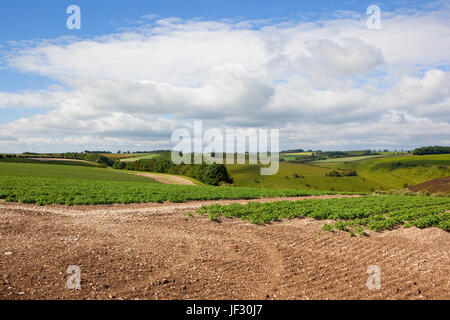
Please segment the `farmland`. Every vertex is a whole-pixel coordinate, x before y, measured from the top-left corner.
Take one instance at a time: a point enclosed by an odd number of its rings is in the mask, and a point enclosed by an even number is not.
[[[382,157],[382,155],[369,155],[367,156],[355,156],[351,157],[333,158],[329,158],[331,159],[313,161],[310,163],[316,163],[314,164],[321,163],[336,163],[353,161],[364,160],[374,158]]]
[[[86,206],[48,206],[40,207],[30,204],[4,203],[0,201],[0,233],[2,237],[0,244],[0,261],[3,276],[0,286],[0,299],[147,299],[151,300],[172,299],[257,299],[265,300],[298,299],[450,299],[447,284],[449,271],[448,250],[450,244],[449,233],[437,228],[396,228],[388,232],[367,231],[369,236],[352,237],[344,231],[323,232],[324,222],[332,222],[308,218],[287,219],[261,226],[236,219],[222,219],[221,223],[211,222],[209,217],[189,214],[204,205],[205,201],[176,204],[142,204]],[[382,269],[382,290],[369,290],[366,285],[367,267],[375,264]],[[68,276],[66,271],[69,265],[78,265],[82,272],[81,290],[67,290],[66,283]],[[243,206],[248,201],[238,200]],[[298,209],[303,206],[292,202]]]
[[[285,189],[240,188],[201,186],[164,185],[157,183],[153,180],[145,177],[128,174],[110,169],[76,166],[58,165],[43,163],[13,163],[0,161],[0,198],[10,201],[41,204],[66,204],[64,205],[127,203],[160,202],[166,201],[177,202],[184,202],[190,200],[235,199],[246,199],[266,197],[295,196],[311,195],[334,194],[339,192],[293,190]]]
[[[427,155],[415,156],[411,155],[399,156],[391,156],[357,161],[345,163],[331,163],[315,164],[323,168],[336,169],[356,170],[359,176],[363,177],[368,181],[377,184],[385,190],[392,189],[399,189],[409,185],[413,185],[437,178],[441,178],[450,175],[450,155]]]
[[[121,162],[131,162],[141,160],[152,159],[157,157],[161,155],[160,154],[154,153],[150,154],[140,155],[130,156],[132,157],[125,157],[120,159]]]
[[[425,228],[430,227],[438,227],[446,231],[450,231],[450,197],[389,196],[376,196],[356,198],[327,199],[321,200],[283,201],[278,202],[220,205],[206,206],[197,211],[202,215],[208,215],[211,220],[217,220],[221,217],[227,218],[237,217],[255,224],[263,224],[282,219],[290,219],[307,217],[322,220],[337,220],[332,225],[324,224],[324,230],[332,231],[333,229],[348,231],[352,233],[356,232],[362,234],[365,228],[376,231],[391,229],[400,226]]]
[[[279,175],[260,177],[258,166],[227,166],[238,184],[248,183],[247,187],[184,185],[166,185],[138,174],[156,176],[148,173],[101,168],[95,163],[65,160],[38,161],[20,158],[0,160],[0,230],[0,263],[3,272],[0,287],[0,299],[448,299],[447,281],[449,269],[448,255],[450,198],[433,196],[353,194],[349,192],[324,191],[320,188],[361,189],[386,185],[368,179],[371,173],[381,179],[404,182],[404,176],[397,176],[399,171],[422,178],[446,173],[446,157],[428,156],[424,158],[396,156],[317,165],[281,163]],[[366,267],[375,264],[382,269],[382,290],[368,290]],[[80,290],[67,290],[67,268],[71,265],[79,266],[82,271],[82,281]],[[327,177],[325,173],[343,168],[356,168],[362,176]],[[275,188],[260,188],[269,185]]]
[[[404,155],[388,155],[383,157],[377,156],[364,156],[358,157],[329,159],[312,163],[294,163],[280,162],[279,172],[272,176],[259,176],[259,167],[255,165],[227,165],[228,170],[236,186],[255,187],[286,188],[309,190],[334,190],[360,192],[372,192],[376,190],[382,190],[399,189],[433,179],[440,178],[450,175],[450,155],[426,155],[422,156]],[[358,175],[350,177],[328,177],[324,174],[333,170],[355,170]]]

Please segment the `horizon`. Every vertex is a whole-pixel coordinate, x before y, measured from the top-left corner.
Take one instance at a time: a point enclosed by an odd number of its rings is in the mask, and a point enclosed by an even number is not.
[[[332,1],[300,2],[292,0],[276,1],[189,1],[170,0],[160,4],[141,0],[125,1],[47,1],[4,0],[0,17],[0,153],[20,154],[25,152],[46,153],[79,152],[85,150],[158,150],[174,148],[170,135],[177,129],[192,129],[195,121],[203,120],[205,129],[248,128],[272,128],[280,131],[280,150],[296,149],[301,144],[305,150],[347,151],[360,150],[410,150],[426,146],[450,146],[450,1],[347,1],[339,3]],[[68,29],[70,14],[65,11],[72,4],[80,7],[80,29]],[[367,25],[372,13],[367,13],[372,5],[380,7],[380,27],[372,29]]]
[[[115,151],[109,150],[89,150],[77,151],[55,152],[40,152],[26,151],[19,153],[14,153],[0,152],[0,154],[21,155],[47,155],[71,153],[102,154],[142,154],[164,152],[170,152],[177,151],[172,149],[156,149],[154,150],[148,150],[144,151],[134,150],[119,150]],[[415,149],[422,148],[422,147],[411,149],[391,149],[393,150],[385,149],[338,149],[334,150],[310,149],[303,149],[305,153],[312,152],[343,152],[358,151],[383,152],[411,152]],[[291,150],[283,150],[279,151],[279,154],[288,153],[292,152],[298,149],[293,149]],[[189,152],[188,154],[211,154],[207,152],[194,152],[196,153]],[[226,153],[216,152],[216,154],[231,154],[230,152]],[[245,151],[244,154],[249,154],[249,151]],[[234,152],[234,154],[239,154],[242,152]],[[257,152],[253,154],[265,153],[263,152]],[[268,153],[272,153],[269,149]]]

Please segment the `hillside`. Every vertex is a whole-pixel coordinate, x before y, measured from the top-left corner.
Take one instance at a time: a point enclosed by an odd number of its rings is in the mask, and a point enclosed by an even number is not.
[[[409,189],[415,192],[422,191],[420,190],[425,190],[431,193],[435,193],[439,192],[446,193],[450,193],[450,176],[447,176],[447,177],[435,179],[409,187]]]
[[[406,155],[388,155],[381,157],[355,157],[346,161],[339,157],[333,161],[328,160],[302,164],[280,162],[280,169],[277,175],[271,176],[260,176],[259,166],[243,165],[227,165],[228,170],[236,186],[242,186],[284,188],[319,190],[333,190],[363,192],[378,190],[400,189],[404,187],[421,183],[433,179],[445,177],[450,175],[450,155],[426,155],[422,156]],[[359,176],[337,177],[328,177],[324,174],[333,170],[355,170]]]

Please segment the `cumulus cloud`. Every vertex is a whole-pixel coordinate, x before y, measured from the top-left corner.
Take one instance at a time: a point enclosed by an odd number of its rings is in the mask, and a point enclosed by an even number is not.
[[[124,31],[83,40],[67,38],[27,42],[15,45],[3,56],[4,64],[12,70],[48,77],[62,86],[38,91],[0,92],[0,108],[53,107],[45,114],[17,120],[0,126],[0,147],[5,148],[44,150],[50,146],[79,147],[100,146],[128,147],[141,146],[172,146],[168,139],[175,128],[189,125],[193,119],[202,119],[216,127],[234,126],[238,127],[255,126],[281,128],[281,146],[292,147],[305,145],[327,147],[395,144],[412,146],[432,141],[437,144],[448,141],[450,91],[448,67],[450,63],[450,26],[444,10],[406,13],[402,11],[383,13],[382,30],[367,30],[364,15],[352,12],[338,13],[333,18],[312,22],[283,21],[275,23],[271,21],[185,21],[177,18],[160,19],[155,15],[143,19],[137,28],[128,28]]]

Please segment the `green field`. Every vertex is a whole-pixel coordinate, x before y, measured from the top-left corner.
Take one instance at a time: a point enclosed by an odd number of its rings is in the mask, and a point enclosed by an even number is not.
[[[280,168],[278,174],[271,176],[261,176],[259,166],[253,165],[227,165],[228,170],[236,186],[255,187],[286,188],[309,190],[332,190],[362,192],[368,192],[379,190],[401,189],[407,186],[450,175],[450,155],[446,155],[435,155],[417,156],[411,155],[375,157],[371,156],[361,156],[359,160],[351,161],[342,161],[343,158],[322,162],[303,164],[280,162]],[[339,177],[328,177],[324,174],[333,170],[355,170],[359,176]],[[353,159],[358,157],[350,157]]]
[[[317,195],[326,194],[335,194],[335,192],[250,188],[199,186],[169,185],[160,184],[151,179],[114,170],[82,166],[49,164],[45,163],[31,163],[9,162],[0,160],[0,199],[13,202],[44,204],[63,204],[67,205],[88,204],[135,203],[172,201],[173,202],[183,202],[190,200],[237,199],[248,199],[266,197]]]
[[[125,158],[119,160],[122,162],[134,162],[134,161],[150,159],[155,158],[159,156],[160,156],[160,154],[152,153],[153,154],[149,154],[132,157],[129,157]]]
[[[227,165],[227,168],[234,181],[234,185],[242,187],[287,188],[309,190],[328,190],[357,191],[366,192],[371,190],[371,187],[377,190],[378,184],[371,183],[366,181],[361,177],[328,177],[324,175],[331,170],[317,166],[303,164],[299,164],[280,162],[279,172],[275,175],[267,176],[260,176],[260,167],[255,165]]]
[[[382,157],[381,155],[369,155],[367,156],[357,156],[347,157],[337,158],[333,158],[322,160],[312,161],[311,163],[317,164],[318,163],[333,163],[346,162],[353,161],[366,160],[366,159]]]
[[[337,221],[330,225],[325,223],[323,231],[343,230],[352,233],[363,234],[365,228],[376,231],[380,231],[401,226],[409,227],[414,226],[419,228],[438,227],[446,231],[450,231],[450,197],[398,196],[389,196],[371,196],[365,197],[292,201],[284,201],[265,203],[257,203],[204,206],[196,212],[202,215],[208,215],[211,220],[216,221],[222,217],[227,218],[237,217],[255,224],[265,224],[282,219],[288,219],[308,217],[320,220],[332,219]]]
[[[450,155],[445,154],[441,155],[427,155],[419,156],[409,155],[384,157],[344,163],[329,163],[315,164],[323,168],[351,170],[356,170],[359,176],[365,178],[367,182],[379,185],[379,189],[399,189],[405,187],[405,185],[413,185],[437,178],[445,177],[450,175]]]

